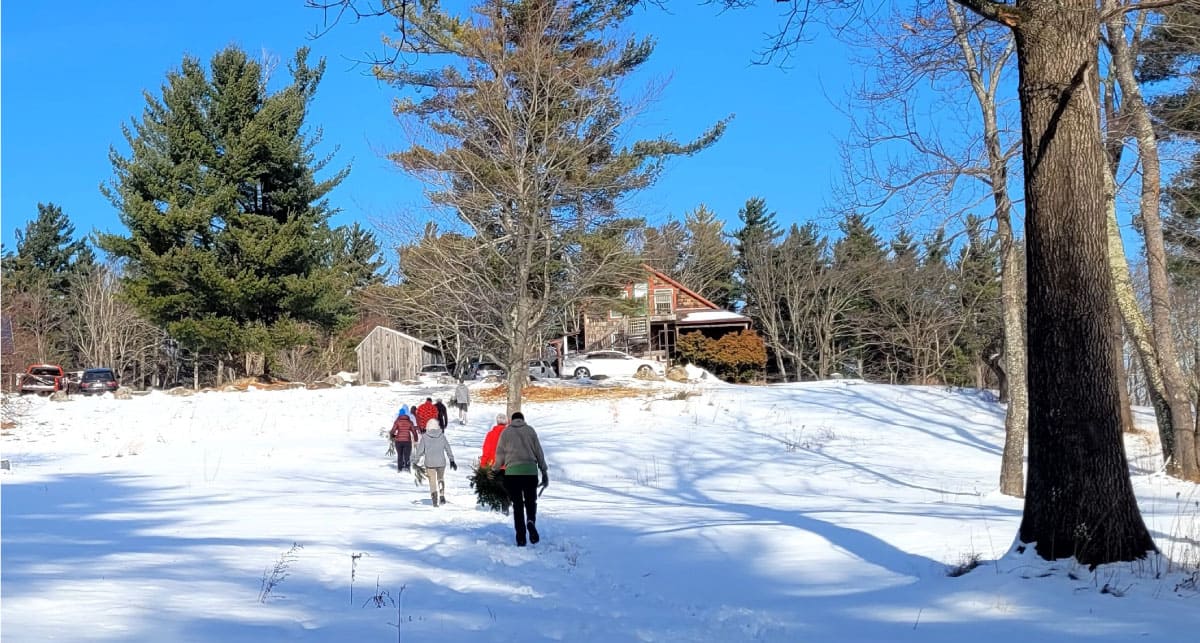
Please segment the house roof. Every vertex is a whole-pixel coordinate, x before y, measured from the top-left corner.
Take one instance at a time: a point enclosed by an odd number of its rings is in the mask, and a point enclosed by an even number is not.
[[[676,323],[682,325],[720,325],[743,324],[749,325],[751,321],[749,317],[729,311],[723,310],[702,310],[682,313]]]
[[[690,289],[678,281],[647,264],[643,264],[643,268],[654,274],[656,278],[660,279],[665,282],[684,292],[701,303],[714,310],[722,310],[719,306],[704,297],[698,293]]]
[[[439,350],[436,346],[429,343],[396,330],[381,326],[377,326],[364,337],[364,338],[355,348],[356,352],[370,336],[378,331],[381,331],[393,334],[405,339],[419,344],[427,348],[434,350]]]

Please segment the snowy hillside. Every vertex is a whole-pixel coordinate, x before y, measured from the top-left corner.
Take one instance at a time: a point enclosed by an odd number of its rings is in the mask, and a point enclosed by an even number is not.
[[[538,508],[542,543],[518,550],[507,517],[476,509],[464,466],[449,475],[449,506],[432,508],[427,490],[397,471],[380,435],[401,405],[430,395],[448,398],[451,390],[410,387],[210,393],[178,398],[159,393],[133,399],[5,400],[18,425],[3,431],[2,522],[0,638],[6,641],[723,641],[1181,641],[1200,627],[1200,595],[1191,577],[1164,560],[1089,570],[1007,554],[1019,522],[1021,502],[996,493],[1003,428],[1003,409],[984,394],[842,382],[759,387],[709,384],[682,400],[680,384],[645,385],[641,397],[526,403],[525,414],[546,448],[552,481]],[[1143,510],[1162,550],[1196,569],[1200,535],[1200,490],[1155,474],[1157,443],[1143,435],[1128,442]],[[475,403],[468,424],[446,430],[461,466],[471,462],[501,405]],[[947,569],[978,555],[983,564],[963,577],[948,577]]]

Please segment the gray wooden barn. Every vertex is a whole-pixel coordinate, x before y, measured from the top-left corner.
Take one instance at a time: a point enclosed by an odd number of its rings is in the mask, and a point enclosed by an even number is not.
[[[355,347],[360,383],[391,381],[399,381],[415,378],[420,368],[426,365],[441,362],[441,352],[433,345],[401,332],[381,326],[377,326]]]

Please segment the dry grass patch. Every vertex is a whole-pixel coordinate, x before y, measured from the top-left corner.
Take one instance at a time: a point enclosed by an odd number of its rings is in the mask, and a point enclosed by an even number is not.
[[[570,400],[617,399],[641,397],[649,394],[646,390],[621,386],[601,387],[545,386],[526,386],[521,393],[524,402],[546,402]],[[502,385],[482,389],[472,394],[481,401],[492,403],[507,401],[507,387]]]

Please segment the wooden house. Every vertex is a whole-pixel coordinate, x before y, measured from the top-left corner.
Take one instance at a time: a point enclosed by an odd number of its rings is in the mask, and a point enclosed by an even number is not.
[[[723,309],[686,286],[648,265],[643,265],[646,277],[644,281],[628,284],[621,296],[633,301],[634,312],[625,313],[611,310],[606,312],[594,310],[585,315],[580,349],[587,351],[610,349],[621,350],[636,356],[666,359],[673,355],[678,334],[699,331],[710,337],[719,337],[727,333],[745,330],[751,326],[751,320],[746,316]]]
[[[395,330],[377,325],[355,348],[359,374],[359,379],[361,383],[414,379],[418,371],[424,366],[442,362],[442,355],[436,346]]]

